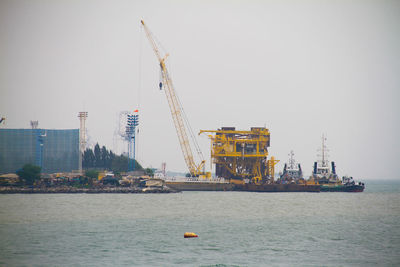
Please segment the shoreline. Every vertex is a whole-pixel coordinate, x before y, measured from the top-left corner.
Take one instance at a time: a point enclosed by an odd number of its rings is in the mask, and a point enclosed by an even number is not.
[[[94,188],[86,188],[64,187],[37,187],[39,188],[22,187],[2,186],[0,189],[0,194],[51,194],[66,193],[77,194],[81,193],[94,194],[98,194],[107,193],[105,194],[114,193],[123,193],[127,194],[130,193],[134,194],[141,193],[139,194],[148,193],[176,193],[180,192],[180,191],[165,187],[160,188],[156,187],[151,188],[121,187],[116,187]]]

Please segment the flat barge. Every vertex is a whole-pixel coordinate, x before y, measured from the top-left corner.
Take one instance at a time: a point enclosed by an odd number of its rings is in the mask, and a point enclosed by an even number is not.
[[[318,185],[287,184],[263,184],[259,185],[255,184],[238,184],[223,182],[206,182],[200,181],[196,182],[190,181],[166,181],[166,185],[170,188],[174,190],[183,191],[233,191],[256,192],[320,192],[320,186]]]
[[[210,182],[202,182],[182,181],[166,181],[166,186],[174,190],[181,191],[233,191],[234,186],[235,185],[230,183]]]
[[[320,186],[318,185],[313,185],[291,184],[263,184],[259,185],[253,184],[245,184],[241,185],[235,185],[234,190],[235,191],[239,191],[260,192],[320,192]]]

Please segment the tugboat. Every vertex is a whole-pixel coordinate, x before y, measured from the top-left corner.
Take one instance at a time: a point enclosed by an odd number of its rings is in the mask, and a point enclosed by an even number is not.
[[[289,155],[290,157],[288,163],[285,163],[284,167],[283,172],[280,176],[280,177],[276,182],[280,184],[296,183],[297,184],[305,184],[306,182],[303,177],[302,169],[300,164],[297,164],[294,158],[294,154],[291,150]]]
[[[336,173],[336,167],[335,162],[329,162],[328,158],[326,145],[325,144],[326,138],[323,134],[322,138],[321,159],[315,162],[312,175],[308,181],[312,181],[321,186],[321,192],[363,192],[365,185],[361,182],[357,183],[350,177],[344,176],[341,180]]]

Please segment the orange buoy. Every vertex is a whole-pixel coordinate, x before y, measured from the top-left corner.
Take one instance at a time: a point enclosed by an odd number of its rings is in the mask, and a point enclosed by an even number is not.
[[[198,237],[198,235],[192,232],[185,232],[184,234],[184,238],[191,238]]]

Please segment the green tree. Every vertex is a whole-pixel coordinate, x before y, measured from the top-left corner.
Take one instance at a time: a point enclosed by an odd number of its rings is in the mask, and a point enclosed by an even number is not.
[[[116,155],[110,150],[109,153],[109,159],[108,159],[106,167],[108,170],[112,170],[112,163]]]
[[[85,176],[92,179],[97,179],[98,177],[99,171],[95,170],[89,170],[85,171]]]
[[[88,148],[84,151],[82,164],[83,168],[93,168],[95,163],[95,157],[92,149]]]
[[[115,153],[112,159],[111,169],[114,173],[127,172],[128,170],[128,164],[129,160],[126,156],[122,155],[120,156],[116,156]],[[135,160],[135,170],[143,170],[142,166]]]
[[[134,164],[135,168],[135,171],[139,170],[143,170],[143,167],[135,160],[134,159],[135,163],[135,166]],[[132,159],[131,159],[132,161],[134,160]]]
[[[87,148],[84,152],[82,165],[84,169],[88,169],[93,168],[111,170],[114,172],[124,172],[128,171],[128,158],[122,155],[118,156],[114,154],[111,150],[107,150],[105,146],[100,147],[98,142],[93,149]],[[143,168],[135,159],[135,170],[143,170]]]
[[[23,180],[26,184],[30,185],[33,185],[35,181],[40,179],[41,168],[38,166],[30,164],[26,164],[21,168],[23,169],[18,170],[16,173],[22,181]]]
[[[97,142],[94,148],[94,152],[95,162],[94,167],[98,168],[101,167],[102,167],[101,152],[101,151],[100,147],[98,143]]]
[[[109,169],[107,168],[108,162],[110,159],[109,152],[105,146],[104,145],[101,149],[101,160],[102,166],[100,166],[106,169]]]
[[[126,172],[128,169],[128,158],[124,156],[120,155],[122,156],[115,156],[113,160],[112,159],[112,164],[111,168],[113,172]]]
[[[143,171],[145,171],[145,174],[151,177],[155,176],[154,175],[154,173],[153,169],[149,168],[147,168]]]

